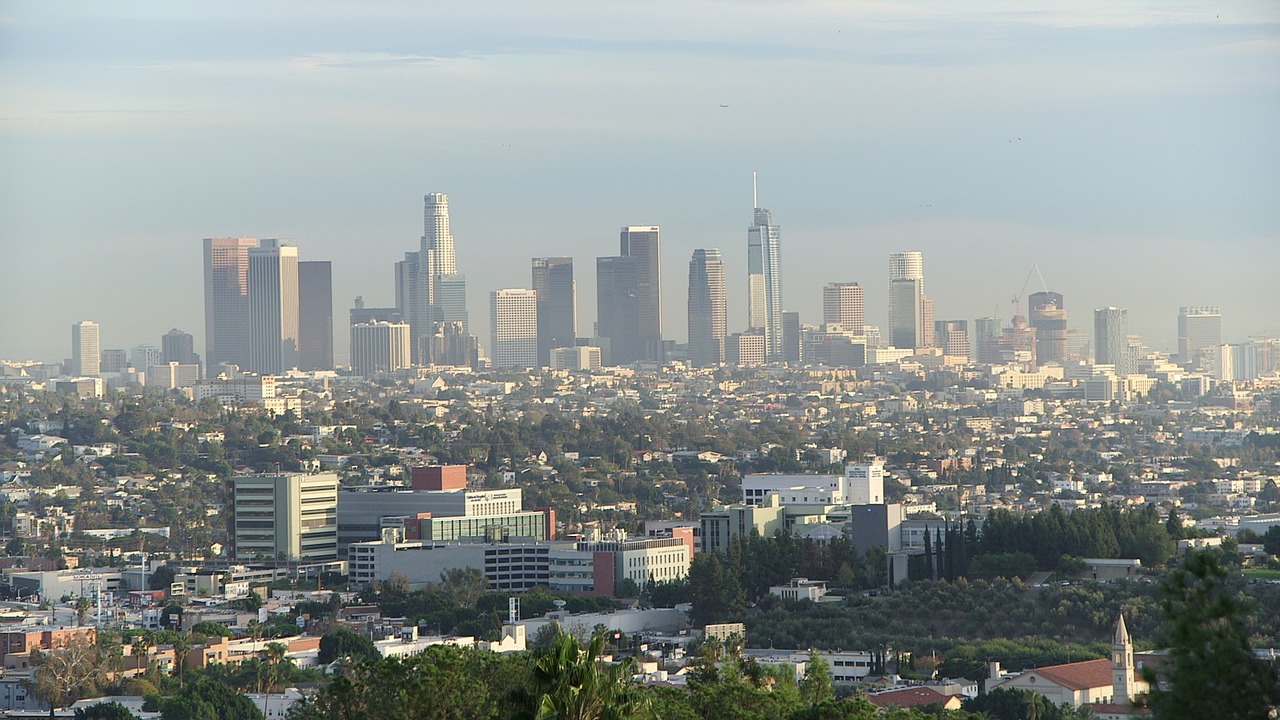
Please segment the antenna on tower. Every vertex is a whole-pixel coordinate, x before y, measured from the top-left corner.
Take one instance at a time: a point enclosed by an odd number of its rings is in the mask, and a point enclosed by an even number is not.
[[[759,206],[758,202],[757,183],[757,175],[756,171],[753,171],[753,208],[758,208]]]

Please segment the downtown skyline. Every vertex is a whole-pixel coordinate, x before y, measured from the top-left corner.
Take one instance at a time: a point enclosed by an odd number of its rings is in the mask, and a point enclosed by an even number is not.
[[[1176,351],[1178,307],[1212,305],[1222,309],[1224,343],[1280,333],[1280,291],[1270,279],[1280,262],[1280,151],[1273,139],[1280,124],[1280,9],[1241,2],[1159,9],[1133,4],[1082,5],[1069,12],[1021,12],[1015,3],[984,3],[959,13],[929,2],[896,7],[759,4],[732,15],[704,2],[656,9],[618,8],[594,13],[557,3],[545,17],[513,5],[506,19],[456,6],[440,12],[387,2],[359,11],[326,6],[300,24],[301,4],[260,11],[125,3],[116,14],[84,3],[6,7],[0,68],[6,102],[0,142],[6,185],[0,196],[0,252],[9,274],[0,295],[0,358],[53,360],[68,357],[67,327],[83,318],[99,322],[103,349],[153,343],[175,326],[203,339],[198,247],[204,237],[282,237],[297,243],[304,257],[332,259],[336,361],[348,357],[341,320],[357,294],[373,307],[395,304],[390,266],[421,238],[420,197],[431,190],[450,194],[458,268],[467,275],[467,303],[476,337],[486,340],[488,292],[527,285],[530,257],[573,256],[578,267],[579,336],[595,321],[593,258],[612,254],[619,225],[650,224],[663,228],[663,335],[684,341],[687,262],[694,248],[718,248],[725,266],[729,333],[746,328],[746,226],[750,172],[760,171],[760,200],[782,223],[783,308],[817,324],[826,282],[857,282],[866,288],[866,323],[887,328],[885,258],[894,251],[921,250],[937,320],[1012,316],[1010,304],[1033,262],[1066,301],[1069,328],[1089,329],[1092,309],[1127,307],[1130,329],[1155,349]],[[422,90],[452,111],[433,112],[404,89]]]

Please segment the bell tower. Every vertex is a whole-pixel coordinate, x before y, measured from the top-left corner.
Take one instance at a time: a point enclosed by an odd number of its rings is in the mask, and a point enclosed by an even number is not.
[[[1112,703],[1124,705],[1131,703],[1134,696],[1135,673],[1132,641],[1122,615],[1120,615],[1116,624],[1112,649],[1112,677],[1113,681],[1112,694]]]

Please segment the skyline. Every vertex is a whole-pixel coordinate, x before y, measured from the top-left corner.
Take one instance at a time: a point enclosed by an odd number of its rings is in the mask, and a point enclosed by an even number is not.
[[[0,256],[10,271],[0,292],[0,357],[17,360],[68,358],[67,326],[86,318],[100,324],[102,348],[128,348],[180,327],[203,343],[199,250],[203,237],[281,237],[297,243],[303,260],[332,260],[335,317],[341,320],[357,294],[371,306],[394,305],[393,264],[422,237],[419,202],[428,191],[450,194],[458,268],[467,275],[467,302],[477,338],[488,339],[487,300],[491,290],[526,286],[532,257],[569,256],[582,265],[612,253],[612,235],[622,224],[663,227],[664,335],[684,341],[687,262],[694,248],[719,248],[725,265],[729,333],[746,329],[746,224],[750,173],[760,172],[760,203],[781,219],[785,309],[817,324],[827,282],[859,282],[866,290],[867,323],[887,327],[887,255],[920,249],[938,321],[1012,315],[1010,304],[1033,262],[1065,300],[1070,328],[1089,329],[1094,308],[1127,307],[1130,327],[1153,348],[1176,351],[1179,306],[1220,306],[1226,343],[1280,333],[1280,290],[1270,278],[1280,263],[1280,80],[1280,8],[1244,2],[1168,7],[1096,4],[1061,12],[1022,12],[1015,3],[985,3],[958,13],[939,3],[825,5],[759,3],[730,13],[712,2],[599,9],[564,2],[533,8],[418,7],[388,2],[364,8],[302,5],[201,7],[15,3],[0,10],[0,183]],[[595,276],[589,270],[577,276],[582,336],[595,320]],[[337,361],[347,358],[345,331],[335,328]]]

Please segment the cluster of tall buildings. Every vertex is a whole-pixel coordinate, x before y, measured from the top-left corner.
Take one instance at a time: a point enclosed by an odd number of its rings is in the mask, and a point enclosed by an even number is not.
[[[917,250],[890,253],[887,289],[888,327],[867,325],[865,287],[857,282],[832,282],[822,288],[822,323],[802,326],[798,313],[786,311],[782,295],[781,230],[753,191],[753,215],[747,230],[747,323],[743,331],[729,332],[725,260],[719,248],[697,248],[689,261],[687,362],[694,367],[781,362],[853,365],[888,361],[923,350],[990,363],[1046,364],[1080,359],[1111,366],[1121,376],[1134,372],[1141,342],[1128,334],[1126,309],[1111,307],[1095,310],[1092,334],[1069,329],[1063,295],[1046,289],[1028,296],[1025,316],[1016,299],[1013,318],[935,319],[934,303],[925,290],[924,254]],[[495,289],[490,294],[488,360],[496,368],[552,367],[574,369],[666,361],[677,348],[663,336],[661,230],[657,225],[628,225],[621,228],[617,255],[596,258],[596,326],[580,335],[573,257],[536,257],[531,259],[531,287]],[[331,263],[301,261],[295,245],[274,239],[212,238],[204,240],[206,360],[210,370],[226,365],[261,374],[333,368]],[[485,355],[469,327],[465,276],[459,270],[447,196],[435,191],[424,196],[424,229],[417,249],[395,263],[395,307],[365,307],[359,297],[350,312],[351,366],[356,375],[374,375],[426,364],[480,366]],[[1234,361],[1224,357],[1220,313],[1213,307],[1187,307],[1178,315],[1179,361],[1188,368],[1221,367]],[[99,348],[95,324],[79,323],[73,333],[74,375],[94,375],[98,364],[124,362]],[[185,365],[194,355],[189,344],[180,350],[167,335],[160,362],[176,356]]]
[[[235,366],[242,370],[267,375],[277,375],[293,368],[304,370],[333,370],[332,305],[332,280],[330,261],[300,261],[298,247],[277,239],[231,238],[208,238],[204,240],[205,348],[207,367],[212,376],[220,366]]]

